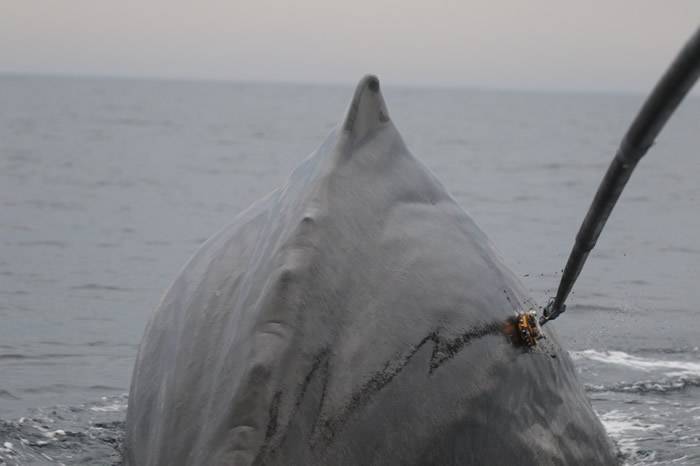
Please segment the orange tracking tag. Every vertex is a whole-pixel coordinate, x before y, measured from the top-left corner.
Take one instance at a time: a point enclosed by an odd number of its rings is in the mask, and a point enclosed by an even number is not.
[[[526,347],[532,347],[536,346],[538,340],[544,337],[538,325],[535,311],[530,310],[525,312],[520,313],[508,320],[504,326],[504,332],[510,339],[515,346]]]

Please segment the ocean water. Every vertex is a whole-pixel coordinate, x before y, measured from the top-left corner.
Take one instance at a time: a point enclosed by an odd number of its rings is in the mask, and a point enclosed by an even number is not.
[[[146,320],[164,291],[196,248],[249,204],[281,184],[293,167],[314,150],[342,117],[353,91],[353,86],[319,86],[0,76],[0,465],[50,464],[99,465],[118,464],[131,368]],[[636,172],[578,281],[566,314],[552,324],[572,354],[593,405],[628,464],[700,464],[700,156],[700,98],[687,99]],[[534,93],[400,88],[382,83],[391,115],[414,153],[434,172],[489,235],[506,260],[541,305],[553,293],[580,222],[620,138],[643,100],[641,95]]]

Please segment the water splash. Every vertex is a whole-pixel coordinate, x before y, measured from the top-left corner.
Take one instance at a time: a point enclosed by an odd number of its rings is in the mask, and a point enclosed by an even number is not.
[[[0,420],[0,465],[5,466],[36,465],[92,465],[117,466],[121,464],[121,447],[124,430],[124,417],[127,404],[126,394],[112,397],[103,397],[100,401],[73,407],[58,406],[54,408],[33,410],[30,415],[11,421]]]

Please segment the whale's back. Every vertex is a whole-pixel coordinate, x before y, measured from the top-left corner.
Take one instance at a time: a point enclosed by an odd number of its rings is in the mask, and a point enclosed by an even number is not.
[[[499,332],[502,324],[517,311],[533,307],[517,278],[507,269],[485,236],[427,169],[408,152],[388,115],[375,77],[361,81],[344,122],[292,175],[287,184],[244,212],[228,227],[203,245],[171,287],[148,325],[138,354],[129,401],[125,457],[128,466],[169,465],[294,465],[485,464],[494,465],[615,464],[615,454],[574,373],[573,364],[548,330],[546,340],[531,352],[516,348]]]

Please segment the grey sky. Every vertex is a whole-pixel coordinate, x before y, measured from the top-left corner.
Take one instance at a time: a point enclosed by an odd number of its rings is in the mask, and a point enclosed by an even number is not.
[[[386,82],[398,84],[439,85],[502,88],[647,91],[690,35],[700,23],[700,0],[585,0],[471,1],[361,0],[349,1],[315,0],[278,1],[264,0],[120,0],[3,0],[0,4],[0,72],[45,73],[278,81],[353,82],[367,72],[378,74]]]

